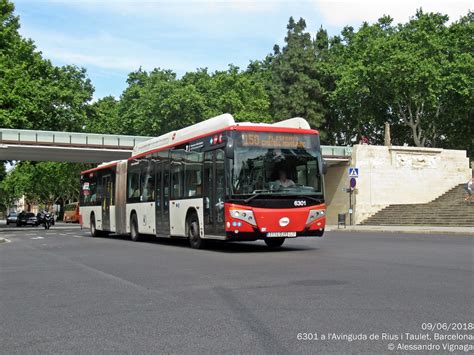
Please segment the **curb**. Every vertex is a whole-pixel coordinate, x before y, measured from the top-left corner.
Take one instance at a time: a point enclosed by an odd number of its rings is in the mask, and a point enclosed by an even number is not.
[[[0,224],[0,232],[5,231],[19,231],[30,230],[35,230],[38,228],[43,228],[39,226],[34,227],[29,225],[28,226],[16,227],[16,225],[10,227],[5,225]],[[55,225],[51,226],[51,230],[52,228],[60,230],[65,229],[81,229],[81,226],[78,224],[62,224],[56,223]]]
[[[375,233],[390,233],[421,234],[446,234],[463,236],[468,237],[474,237],[474,229],[472,232],[466,231],[442,230],[404,230],[382,229],[377,230],[373,229],[366,229],[344,228],[339,229],[337,228],[331,228],[330,230],[326,229],[327,232],[353,232],[360,233],[364,232]]]

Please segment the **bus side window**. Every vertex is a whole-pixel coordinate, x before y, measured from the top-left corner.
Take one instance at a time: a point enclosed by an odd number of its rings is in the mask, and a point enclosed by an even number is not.
[[[141,187],[140,202],[148,202],[154,200],[154,192],[155,186],[154,181],[153,168],[149,161],[144,160],[140,165],[142,166],[141,173]]]
[[[91,202],[93,202],[95,205],[99,206],[101,205],[106,193],[105,191],[106,187],[104,186],[102,178],[103,174],[103,171],[98,171],[97,176],[96,193],[92,195]]]
[[[128,202],[139,202],[140,194],[140,170],[138,165],[134,166],[130,166],[128,174],[127,191]]]
[[[171,170],[172,176],[172,194],[171,198],[174,199],[183,197],[182,191],[183,193],[182,185],[183,187],[183,164],[181,163],[173,163],[171,164],[172,168]]]
[[[195,197],[202,196],[203,191],[202,190],[202,176],[203,154],[198,152],[189,152],[186,154],[185,165],[185,183],[184,187],[185,191],[185,197]]]

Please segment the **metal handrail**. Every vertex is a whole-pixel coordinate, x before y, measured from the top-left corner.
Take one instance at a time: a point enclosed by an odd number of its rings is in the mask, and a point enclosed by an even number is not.
[[[344,146],[333,146],[321,145],[321,150],[323,155],[329,156],[350,157],[352,153],[352,147]]]

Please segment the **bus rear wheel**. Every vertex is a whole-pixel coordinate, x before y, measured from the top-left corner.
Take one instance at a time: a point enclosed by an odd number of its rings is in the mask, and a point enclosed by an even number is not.
[[[269,248],[275,249],[281,247],[283,244],[285,240],[285,238],[274,238],[268,239],[268,238],[264,240],[266,244]]]
[[[90,229],[91,237],[98,237],[98,232],[96,228],[95,216],[93,213],[90,218]]]
[[[191,248],[196,249],[202,249],[205,245],[205,240],[204,240],[200,237],[199,226],[199,222],[198,217],[196,213],[191,213],[187,219],[186,227],[187,231],[187,235]]]
[[[135,213],[134,212],[131,216],[130,221],[130,228],[131,240],[137,242],[142,240],[141,236],[139,233],[138,225],[138,221],[137,217]]]

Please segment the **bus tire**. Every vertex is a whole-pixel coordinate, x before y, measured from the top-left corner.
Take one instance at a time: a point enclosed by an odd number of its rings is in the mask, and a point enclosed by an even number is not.
[[[131,217],[130,218],[130,230],[131,240],[135,242],[138,242],[142,240],[141,236],[139,233],[138,225],[138,221],[136,213],[132,213]]]
[[[263,240],[265,241],[265,242],[268,247],[274,249],[278,248],[282,246],[285,240],[285,238],[273,238],[269,239],[267,238]]]
[[[193,212],[189,214],[189,215],[186,222],[186,232],[190,245],[191,248],[196,249],[200,249],[204,248],[205,244],[206,241],[204,240],[200,237],[199,226],[199,222],[197,214]]]
[[[94,238],[99,236],[98,232],[96,228],[95,216],[92,212],[90,219],[90,231],[91,237],[93,237]]]

